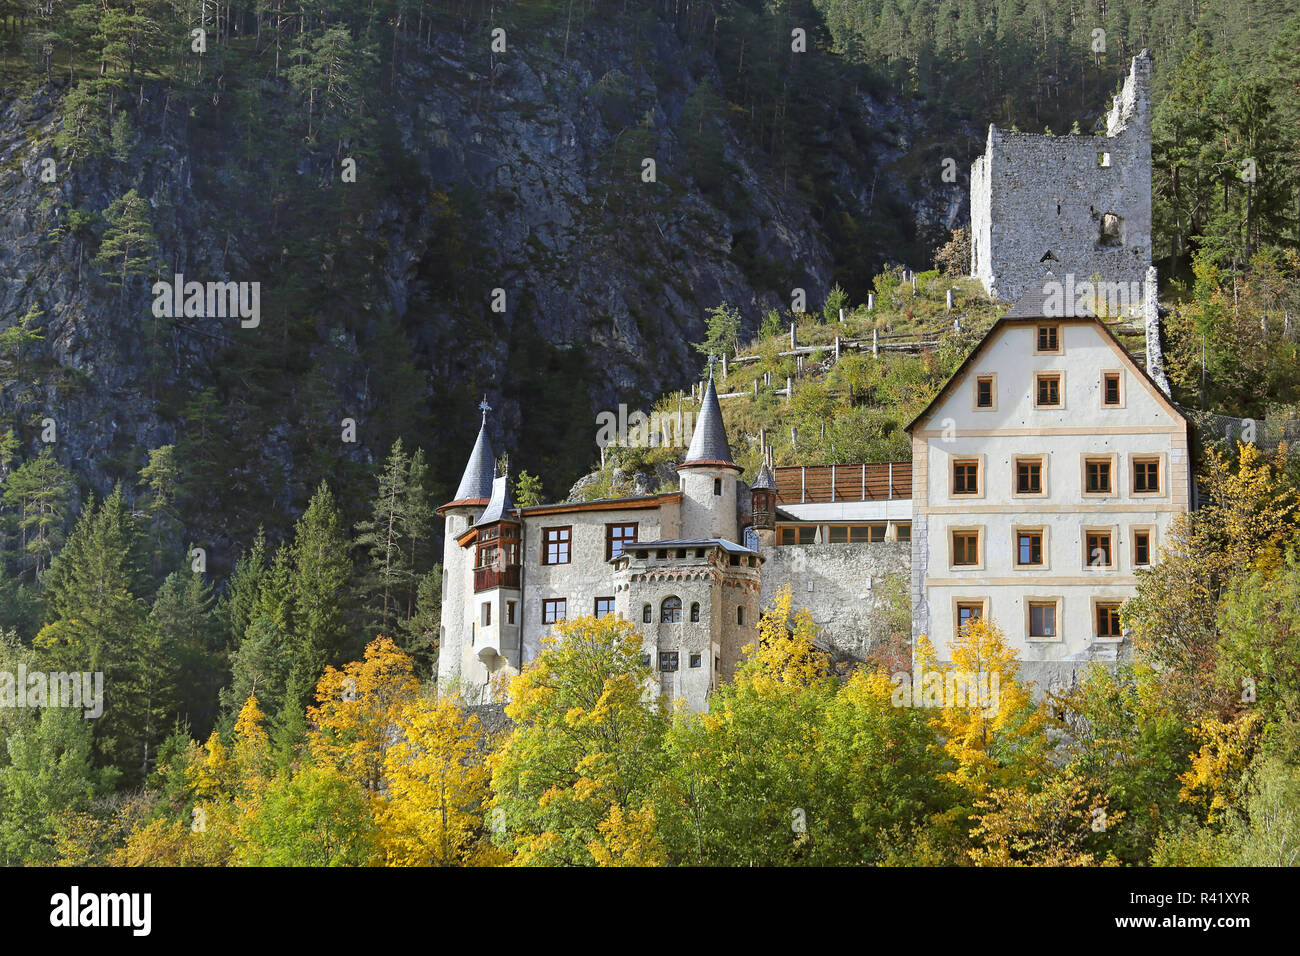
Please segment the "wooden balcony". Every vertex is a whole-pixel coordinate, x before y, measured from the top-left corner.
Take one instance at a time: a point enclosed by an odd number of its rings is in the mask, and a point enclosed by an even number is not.
[[[475,568],[474,573],[474,585],[475,593],[496,588],[507,588],[518,589],[520,585],[520,565],[515,565],[502,568],[490,567]]]

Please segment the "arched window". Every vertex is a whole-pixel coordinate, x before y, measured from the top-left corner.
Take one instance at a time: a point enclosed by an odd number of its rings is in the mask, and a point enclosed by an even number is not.
[[[698,623],[700,619],[700,607],[698,602],[693,602],[690,609],[690,621],[693,623]]]
[[[652,606],[648,603],[643,606],[643,623],[652,623]]]
[[[682,601],[673,595],[663,600],[661,607],[661,615],[660,620],[664,623],[676,623],[681,621],[682,609]]]

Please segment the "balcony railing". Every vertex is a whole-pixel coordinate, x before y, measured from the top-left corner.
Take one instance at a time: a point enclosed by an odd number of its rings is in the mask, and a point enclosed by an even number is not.
[[[488,567],[476,568],[474,572],[474,587],[476,592],[499,588],[509,588],[518,589],[520,585],[520,566],[514,565],[502,568]]]

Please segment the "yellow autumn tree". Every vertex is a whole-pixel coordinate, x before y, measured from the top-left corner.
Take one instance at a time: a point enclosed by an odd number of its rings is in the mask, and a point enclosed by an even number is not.
[[[199,800],[210,800],[232,793],[237,780],[237,770],[230,756],[228,749],[222,741],[218,732],[214,730],[203,748],[195,748],[186,769],[186,775],[192,791]]]
[[[235,739],[233,747],[233,760],[245,793],[262,790],[271,772],[272,764],[269,737],[263,725],[265,717],[255,696],[250,696],[241,709],[235,725]]]
[[[489,778],[479,720],[448,697],[435,700],[417,698],[399,706],[395,715],[395,734],[400,740],[386,751],[383,765],[387,786],[377,813],[382,843],[388,865],[410,866],[451,865],[471,862],[484,827],[484,808],[489,795]]]
[[[1041,786],[997,788],[977,804],[978,816],[971,835],[978,845],[970,851],[971,861],[978,866],[1119,866],[1113,854],[1102,852],[1099,846],[1101,835],[1124,819],[1124,813],[1110,810],[1105,795],[1095,792],[1086,781],[1068,772],[1048,774]]]
[[[1029,691],[1018,681],[1014,648],[1007,643],[1000,627],[993,620],[977,618],[964,625],[951,648],[951,663],[939,662],[933,645],[925,635],[919,636],[915,653],[913,686],[923,688],[927,698],[932,688],[942,688],[938,701],[922,700],[944,742],[944,750],[957,764],[956,770],[942,776],[978,798],[984,796],[991,787],[1021,785],[1034,776],[1041,764],[1046,747],[1044,714],[1032,701]]]
[[[313,756],[330,763],[372,793],[378,792],[381,786],[386,752],[395,740],[392,730],[398,708],[416,698],[420,687],[413,671],[413,662],[390,638],[378,637],[366,647],[363,661],[349,663],[341,671],[329,666],[316,686],[316,705],[308,708],[307,714],[311,727],[308,734],[308,744]]]
[[[774,682],[792,687],[805,687],[829,678],[829,656],[814,645],[817,631],[809,611],[804,609],[792,614],[792,594],[788,584],[775,595],[764,609],[758,625],[759,639],[757,644],[749,644],[741,649],[746,658],[735,679],[746,682],[761,690]]]
[[[1232,721],[1221,721],[1212,717],[1205,718],[1191,731],[1201,745],[1197,753],[1191,755],[1191,768],[1179,776],[1180,788],[1179,799],[1206,808],[1210,822],[1215,822],[1234,806],[1244,791],[1242,779],[1260,745],[1264,721],[1263,712],[1257,710],[1244,713]]]

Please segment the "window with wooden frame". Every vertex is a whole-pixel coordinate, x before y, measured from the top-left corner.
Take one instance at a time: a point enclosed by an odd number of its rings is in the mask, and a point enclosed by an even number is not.
[[[565,564],[570,563],[571,555],[571,539],[572,531],[571,526],[542,528],[542,564],[549,565]]]
[[[1162,493],[1161,467],[1161,457],[1134,457],[1132,461],[1132,495],[1158,495]]]
[[[653,622],[653,611],[652,607],[649,603],[643,604],[643,613],[642,617],[643,623],[649,624]]]
[[[594,600],[594,616],[598,618],[609,615],[614,614],[614,597],[596,597]]]
[[[1035,408],[1063,408],[1063,373],[1059,372],[1040,372],[1035,374]]]
[[[895,530],[896,540],[900,542],[910,542],[912,537],[912,527],[910,522],[900,522],[895,525]]]
[[[1090,568],[1114,568],[1113,533],[1110,529],[1086,529],[1084,536],[1084,561],[1086,566]]]
[[[1120,617],[1121,601],[1095,601],[1096,634],[1097,638],[1122,638],[1123,634]]]
[[[971,529],[953,530],[951,537],[952,545],[951,549],[952,563],[953,567],[978,567],[981,563],[981,533],[977,530]]]
[[[973,620],[982,619],[984,612],[984,605],[982,601],[957,601],[955,605],[955,628],[959,637],[963,628]]]
[[[780,529],[781,537],[780,544],[785,545],[805,545],[814,543],[817,529],[816,525],[806,526],[784,526]]]
[[[1044,563],[1044,531],[1040,528],[1033,529],[1017,529],[1015,533],[1016,557],[1016,566],[1021,567],[1042,567]]]
[[[542,600],[542,624],[553,624],[567,619],[567,598],[551,598]]]
[[[509,625],[515,625],[516,607],[516,601],[506,601],[506,623]]]
[[[1014,462],[1014,482],[1013,495],[1021,497],[1041,497],[1045,495],[1044,472],[1046,461],[1046,456],[1034,456],[1032,457],[1015,457]]]
[[[1124,406],[1123,372],[1118,371],[1103,371],[1101,381],[1102,403],[1103,407],[1112,408],[1120,408]]]
[[[680,598],[673,596],[669,596],[662,601],[661,606],[660,619],[661,623],[679,623],[682,618],[682,602]]]
[[[491,626],[492,618],[492,606],[490,602],[485,602],[481,604],[481,626],[486,628]]]
[[[975,382],[975,394],[974,409],[979,410],[996,410],[996,374],[987,374],[977,376]]]
[[[690,653],[690,662],[689,666],[692,668],[698,668],[702,666],[702,653]]]
[[[1150,528],[1140,528],[1132,530],[1132,546],[1133,550],[1132,561],[1134,567],[1149,567],[1152,562],[1152,546],[1153,534]]]
[[[979,495],[979,483],[980,463],[979,459],[959,459],[954,461],[952,477],[952,495],[968,495],[975,496]]]
[[[1054,598],[1027,598],[1026,603],[1026,633],[1030,639],[1045,640],[1056,640],[1059,636],[1059,600]]]
[[[679,668],[679,652],[659,652],[659,670],[662,672],[676,672]]]
[[[606,525],[606,560],[609,560],[621,554],[637,541],[638,523],[614,523]]]
[[[1113,474],[1114,456],[1085,458],[1083,463],[1084,481],[1083,494],[1088,495],[1113,495]]]
[[[1055,324],[1039,324],[1036,329],[1035,348],[1035,354],[1059,354],[1061,349],[1060,326]]]

